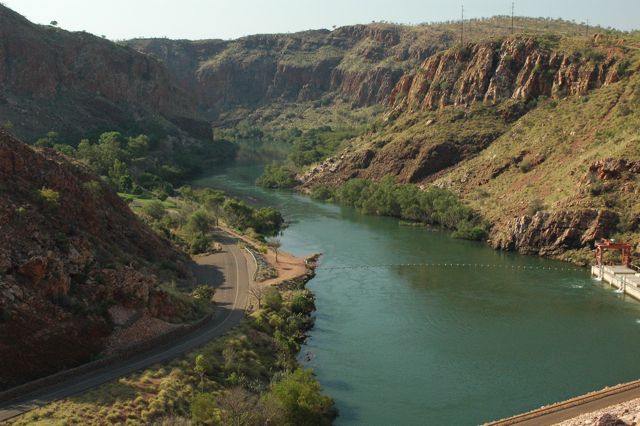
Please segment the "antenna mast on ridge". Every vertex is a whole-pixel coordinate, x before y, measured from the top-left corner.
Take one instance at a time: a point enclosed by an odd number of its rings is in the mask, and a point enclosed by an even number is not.
[[[588,38],[589,34],[589,19],[587,19],[586,22],[586,35]]]
[[[514,34],[514,16],[515,2],[516,1],[512,2],[511,15],[511,34]]]
[[[462,13],[461,16],[461,44],[464,44],[464,6],[462,3],[461,8]]]

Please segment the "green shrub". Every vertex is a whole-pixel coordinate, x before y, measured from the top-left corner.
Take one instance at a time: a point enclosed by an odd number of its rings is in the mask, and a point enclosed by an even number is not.
[[[458,227],[458,229],[451,234],[453,238],[469,240],[476,241],[480,241],[485,239],[487,232],[484,226],[466,224]]]
[[[283,300],[281,295],[278,289],[274,287],[269,287],[265,293],[264,298],[264,302],[265,306],[272,310],[277,312],[281,309]]]
[[[479,227],[483,226],[479,217],[472,209],[464,205],[455,194],[448,190],[436,187],[430,187],[425,190],[421,190],[414,185],[408,184],[396,184],[392,178],[388,176],[378,182],[373,182],[361,179],[352,179],[336,190],[334,197],[335,201],[357,208],[363,213],[395,217],[410,221],[442,226],[449,229],[455,230],[462,226],[468,227],[468,224]]]
[[[305,292],[296,294],[291,301],[291,305],[290,308],[293,313],[307,314],[313,311],[315,307],[313,299],[310,295]]]
[[[141,211],[146,215],[156,220],[162,219],[166,214],[166,209],[164,205],[160,201],[156,200],[152,200],[144,205]]]
[[[199,254],[207,252],[209,248],[209,240],[206,236],[202,235],[196,235],[190,240],[189,244],[190,254]]]
[[[210,214],[206,211],[201,209],[196,211],[189,217],[185,226],[185,230],[187,234],[192,237],[198,236],[203,237],[211,230],[213,219]]]
[[[215,293],[215,289],[208,285],[198,285],[191,293],[192,297],[203,300],[210,301],[212,300]]]
[[[522,161],[519,167],[519,168],[522,173],[526,173],[530,172],[533,168],[533,164],[529,160],[526,160]]]
[[[299,426],[314,425],[331,425],[333,419],[336,415],[335,408],[331,399],[323,394],[319,383],[313,375],[311,371],[298,368],[294,371],[285,375],[282,379],[271,386],[271,395],[279,404],[282,408],[284,412],[287,425],[295,425]]]
[[[543,201],[539,199],[536,199],[532,200],[527,210],[527,212],[529,216],[533,216],[537,213],[541,211],[545,210],[546,207]]]
[[[46,204],[53,205],[58,205],[60,198],[60,193],[52,189],[44,187],[38,191],[38,195],[41,201],[45,202]]]
[[[311,198],[318,200],[325,201],[331,200],[333,197],[333,190],[329,186],[325,185],[315,185],[311,190],[310,194]]]
[[[210,393],[200,393],[193,398],[190,405],[191,415],[192,420],[200,424],[221,424],[220,410],[217,407],[215,395]]]
[[[267,166],[263,174],[257,181],[257,185],[267,188],[293,188],[297,183],[294,172],[283,166],[280,166],[275,163]]]

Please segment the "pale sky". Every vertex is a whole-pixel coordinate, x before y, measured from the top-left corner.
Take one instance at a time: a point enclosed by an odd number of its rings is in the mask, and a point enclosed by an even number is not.
[[[4,4],[37,23],[46,24],[53,20],[58,21],[61,28],[74,31],[83,30],[112,39],[125,39],[137,37],[161,37],[193,39],[221,38],[226,39],[259,33],[282,33],[383,20],[402,23],[415,23],[459,19],[461,0],[210,0],[99,0],[3,0]],[[561,18],[583,22],[588,19],[591,23],[628,30],[640,28],[640,0],[516,0],[516,15]],[[465,17],[484,17],[510,14],[511,0],[464,0]]]

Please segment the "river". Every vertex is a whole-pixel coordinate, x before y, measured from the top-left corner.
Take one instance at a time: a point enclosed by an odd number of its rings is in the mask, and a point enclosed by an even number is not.
[[[340,411],[337,425],[472,425],[527,411],[552,402],[640,377],[640,304],[591,279],[587,271],[512,270],[513,266],[567,268],[565,263],[495,251],[480,243],[454,240],[444,232],[398,226],[398,220],[362,215],[352,209],[318,202],[293,192],[264,190],[253,185],[261,169],[257,166],[235,166],[196,183],[224,190],[255,205],[272,205],[281,210],[289,224],[282,236],[283,249],[299,256],[322,251],[321,266],[308,286],[317,296],[316,325],[301,353],[313,353],[312,361],[301,363],[313,368],[326,392],[334,398]],[[362,269],[326,269],[342,265],[372,265],[422,263],[496,264],[500,267],[389,267]]]

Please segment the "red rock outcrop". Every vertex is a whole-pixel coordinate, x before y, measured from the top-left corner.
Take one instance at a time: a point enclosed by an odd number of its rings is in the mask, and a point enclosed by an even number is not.
[[[0,131],[0,366],[0,389],[89,360],[102,350],[113,327],[106,309],[115,304],[148,312],[157,316],[170,315],[176,307],[158,286],[158,274],[183,279],[189,279],[188,258],[176,250],[169,241],[161,238],[139,220],[116,194],[85,168],[52,150],[36,150]]]
[[[563,210],[550,212],[544,211],[539,211],[532,216],[526,215],[497,224],[491,232],[490,245],[497,249],[516,251],[525,254],[533,254],[545,256],[557,256],[570,249],[577,249],[590,245],[595,241],[610,234],[615,228],[619,218],[616,213],[606,210],[584,209],[576,211],[567,211]]]
[[[540,96],[558,97],[581,94],[618,80],[618,67],[622,54],[621,50],[606,45],[600,46],[595,42],[593,48],[595,60],[580,55],[554,51],[543,46],[534,38],[515,37],[499,42],[487,42],[467,45],[431,56],[413,74],[404,76],[396,86],[389,97],[387,117],[394,117],[404,112],[431,110],[449,105],[468,106],[476,102],[496,103],[506,99],[520,100],[525,102]]]
[[[594,176],[601,180],[607,181],[620,179],[623,175],[623,173],[628,172],[632,174],[640,174],[640,161],[630,161],[618,158],[609,158],[607,159],[600,160],[590,165],[589,169],[583,180],[589,180],[590,177]]]

